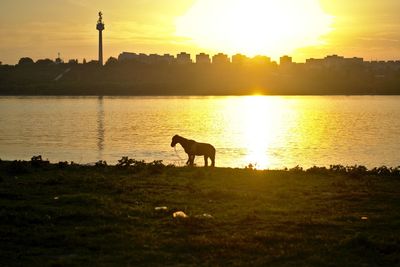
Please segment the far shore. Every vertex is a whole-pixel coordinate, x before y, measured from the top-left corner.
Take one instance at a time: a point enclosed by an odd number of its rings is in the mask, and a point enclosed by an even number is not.
[[[200,66],[194,64],[150,65],[131,62],[127,64],[113,64],[102,67],[97,64],[76,64],[40,65],[34,64],[11,66],[0,66],[0,95],[111,95],[138,96],[173,95],[185,96],[190,95],[251,95],[256,93],[263,95],[398,95],[400,82],[399,67],[389,65],[383,69],[372,65],[317,68],[294,64],[289,67],[266,66],[262,65],[246,66],[239,64]]]
[[[52,93],[46,94],[2,94],[0,92],[0,97],[231,97],[250,96],[254,96],[255,94],[198,94],[194,95],[192,94],[103,94],[105,95],[99,94],[56,94]],[[282,94],[276,93],[278,94],[256,94],[258,96],[282,96],[286,97],[307,96],[400,96],[400,94],[367,94],[369,93],[363,94]]]

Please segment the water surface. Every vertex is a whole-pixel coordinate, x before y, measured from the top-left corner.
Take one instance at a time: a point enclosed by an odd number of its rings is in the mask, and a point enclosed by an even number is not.
[[[354,165],[359,164],[371,167],[383,165],[394,166],[400,165],[399,157],[400,145],[400,96],[296,96],[290,97],[268,96],[246,96],[238,97],[0,97],[0,159],[29,159],[33,155],[41,155],[53,162],[64,161],[73,161],[79,163],[90,163],[101,159],[114,164],[123,156],[149,161],[157,160],[182,166],[187,157],[183,150],[178,144],[176,151],[170,147],[171,136],[178,134],[200,141],[212,143],[217,149],[216,166],[235,167],[244,167],[251,163],[259,168],[278,168],[300,166],[309,167],[314,165],[325,166],[332,164]],[[196,164],[203,165],[203,159],[196,157]]]

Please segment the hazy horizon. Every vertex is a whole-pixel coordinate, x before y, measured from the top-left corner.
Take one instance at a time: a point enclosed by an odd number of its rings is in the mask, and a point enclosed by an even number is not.
[[[316,58],[331,54],[338,54],[347,57],[362,57],[366,60],[400,60],[400,22],[397,16],[397,11],[400,7],[400,2],[393,0],[383,2],[373,1],[349,1],[305,0],[293,2],[287,0],[278,2],[253,0],[247,1],[174,0],[167,3],[160,0],[135,2],[124,0],[116,4],[105,1],[65,0],[56,1],[44,0],[26,3],[19,1],[3,0],[0,4],[0,34],[2,41],[0,45],[0,60],[4,64],[15,64],[22,57],[30,57],[36,60],[42,58],[56,58],[60,51],[62,59],[97,60],[97,32],[95,28],[98,10],[103,11],[105,24],[104,39],[104,58],[117,55],[121,52],[166,53],[175,54],[184,51],[193,55],[202,52],[213,54],[220,52],[228,54],[242,53],[251,56],[258,54],[270,56],[274,60],[287,53],[297,62],[302,62],[307,58]]]

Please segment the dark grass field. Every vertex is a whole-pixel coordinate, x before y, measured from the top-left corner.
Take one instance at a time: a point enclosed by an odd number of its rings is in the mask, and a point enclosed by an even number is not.
[[[358,266],[400,266],[400,176],[386,173],[350,173],[315,169],[307,172],[297,169],[286,171],[258,171],[249,169],[197,168],[177,168],[156,163],[132,167],[33,164],[29,162],[2,162],[0,164],[0,266]],[[190,217],[183,219],[173,218],[174,211],[183,211]],[[157,211],[154,207],[167,206],[168,210]]]

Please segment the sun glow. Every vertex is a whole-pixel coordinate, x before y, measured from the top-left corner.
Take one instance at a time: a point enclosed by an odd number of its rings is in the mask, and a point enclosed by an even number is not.
[[[230,107],[235,106],[228,111],[234,118],[240,129],[237,129],[241,132],[240,139],[236,141],[246,149],[244,161],[247,164],[251,164],[258,169],[264,169],[276,166],[273,151],[277,151],[284,141],[284,134],[287,130],[288,124],[283,123],[289,118],[295,117],[290,108],[290,103],[283,98],[279,97],[252,96],[242,98],[236,102],[229,105]]]
[[[325,13],[317,0],[217,0],[197,0],[184,16],[178,18],[176,23],[177,35],[187,37],[197,45],[202,48],[221,51],[228,53],[242,53],[252,56],[259,54],[269,55],[275,57],[292,52],[298,48],[323,44],[321,37],[331,31],[332,17]]]

